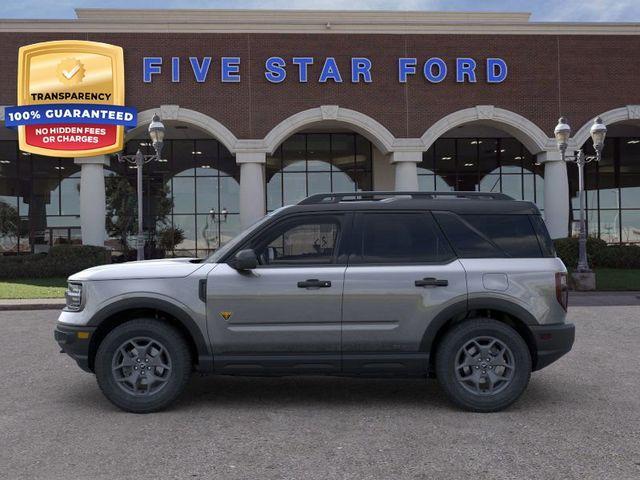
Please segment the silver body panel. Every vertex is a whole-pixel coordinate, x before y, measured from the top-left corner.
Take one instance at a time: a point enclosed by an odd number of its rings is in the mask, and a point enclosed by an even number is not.
[[[207,304],[209,333],[214,353],[233,354],[245,353],[254,354],[281,352],[316,353],[326,352],[335,353],[340,350],[341,322],[341,307],[345,266],[258,268],[248,272],[240,272],[223,263],[210,273],[207,285]],[[309,279],[317,279],[331,282],[331,288],[298,288],[297,282]],[[228,312],[231,316],[226,320],[221,312]]]
[[[350,352],[418,352],[426,329],[432,319],[444,309],[457,302],[465,302],[467,298],[467,288],[464,267],[456,260],[445,265],[385,266],[349,266],[346,271],[343,304],[343,317],[342,350]],[[416,287],[414,281],[430,277],[449,281],[447,286]]]
[[[563,323],[567,314],[557,301],[555,288],[555,272],[566,272],[566,268],[559,258],[535,258],[531,259],[521,258],[494,258],[492,259],[461,259],[460,261],[466,272],[469,295],[469,301],[483,299],[502,300],[516,304],[530,313],[536,320],[539,325]],[[498,279],[505,278],[506,282]]]

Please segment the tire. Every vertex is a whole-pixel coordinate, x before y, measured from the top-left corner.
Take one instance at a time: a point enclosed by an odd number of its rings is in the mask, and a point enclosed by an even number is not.
[[[157,411],[167,407],[182,393],[190,378],[192,367],[192,360],[186,340],[178,330],[160,321],[151,319],[135,319],[118,326],[109,333],[100,344],[95,357],[95,371],[98,384],[106,398],[122,410],[135,413],[148,413]]]
[[[496,320],[480,318],[468,320],[456,325],[445,335],[436,352],[436,373],[439,383],[451,401],[463,409],[476,412],[493,412],[505,409],[520,397],[528,385],[532,366],[531,356],[527,345],[521,336],[511,327]]]

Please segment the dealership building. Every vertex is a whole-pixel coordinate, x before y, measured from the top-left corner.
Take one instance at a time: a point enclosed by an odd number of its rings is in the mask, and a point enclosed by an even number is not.
[[[588,131],[598,115],[609,128],[601,160],[585,167],[588,232],[610,243],[640,243],[640,23],[533,23],[527,13],[475,13],[316,11],[144,10],[78,9],[73,20],[0,20],[0,106],[16,105],[18,50],[21,46],[52,40],[88,40],[121,46],[124,51],[126,105],[138,109],[138,126],[126,132],[125,153],[151,152],[147,128],[156,112],[167,127],[161,161],[148,162],[143,169],[144,223],[150,237],[167,225],[182,229],[184,237],[174,254],[203,256],[268,212],[317,192],[345,192],[362,190],[499,192],[538,204],[553,238],[575,234],[578,215],[577,166],[562,161],[553,132],[560,116],[565,116],[573,129],[568,149],[594,153]],[[38,252],[60,243],[106,244],[117,250],[118,240],[106,229],[106,212],[117,181],[125,178],[135,188],[136,168],[109,155],[85,158],[46,157],[19,151],[16,131],[0,126],[0,253]]]

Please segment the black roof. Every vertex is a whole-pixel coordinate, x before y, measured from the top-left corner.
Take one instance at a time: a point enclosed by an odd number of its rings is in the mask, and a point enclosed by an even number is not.
[[[285,208],[287,213],[321,211],[356,211],[379,210],[417,210],[448,211],[461,214],[541,214],[533,202],[514,200],[505,194],[497,193],[469,192],[350,192],[348,193],[335,193],[317,194],[306,198],[296,205]]]

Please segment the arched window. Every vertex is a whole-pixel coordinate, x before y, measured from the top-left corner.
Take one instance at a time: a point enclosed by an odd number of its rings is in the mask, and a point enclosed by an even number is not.
[[[372,190],[372,145],[366,138],[354,133],[299,133],[288,138],[272,155],[267,157],[266,168],[266,179],[267,211],[271,211],[284,205],[294,204],[306,197],[315,193]]]

